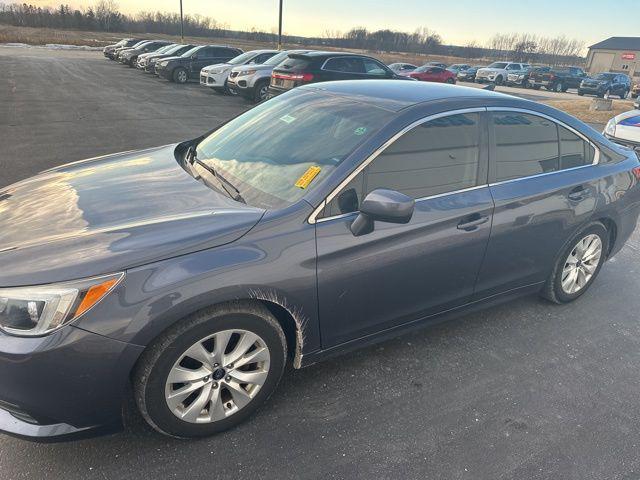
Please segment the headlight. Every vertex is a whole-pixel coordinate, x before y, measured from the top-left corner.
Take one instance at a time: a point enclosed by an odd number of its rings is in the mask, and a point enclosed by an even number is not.
[[[616,124],[615,119],[610,119],[605,128],[605,133],[609,135],[610,136],[615,136]]]
[[[240,71],[238,74],[238,76],[244,76],[251,75],[257,72],[255,71],[257,70],[247,70],[245,71]]]
[[[10,288],[0,289],[0,330],[12,335],[21,336],[41,336],[53,332],[82,315],[96,304],[116,286],[124,276],[124,272],[112,275],[103,276],[85,280],[42,286]]]

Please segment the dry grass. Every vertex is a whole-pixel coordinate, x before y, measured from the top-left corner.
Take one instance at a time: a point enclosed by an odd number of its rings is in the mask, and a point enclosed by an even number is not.
[[[613,110],[609,111],[591,111],[589,108],[593,99],[591,98],[581,98],[573,100],[551,100],[542,102],[576,117],[584,122],[604,124],[613,117],[619,114],[633,109],[633,102],[628,100],[623,100],[613,99]]]
[[[50,43],[75,45],[102,46],[114,43],[126,36],[140,36],[164,39],[179,42],[181,37],[176,36],[157,34],[140,35],[136,34],[97,32],[9,26],[0,24],[0,43],[24,43],[34,45],[42,45]],[[439,61],[447,64],[460,63],[478,64],[478,61],[456,57],[437,55],[423,55],[395,52],[381,52],[365,50],[347,49],[339,49],[323,46],[307,47],[316,49],[349,51],[368,54],[375,57],[388,64],[395,62],[405,62],[420,65],[430,61]],[[247,50],[262,48],[275,48],[275,43],[250,41],[227,38],[195,37],[185,37],[185,42],[197,44],[208,43],[216,43],[227,44]],[[285,44],[285,48],[305,48],[300,45],[292,44]]]

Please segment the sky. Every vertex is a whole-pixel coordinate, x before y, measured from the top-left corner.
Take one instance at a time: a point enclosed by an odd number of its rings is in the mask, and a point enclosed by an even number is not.
[[[445,43],[463,45],[474,40],[482,44],[495,33],[527,32],[543,36],[563,35],[584,41],[587,46],[611,36],[640,36],[637,24],[639,0],[615,0],[615,9],[602,9],[610,0],[539,0],[535,1],[513,0],[284,0],[283,32],[294,35],[321,36],[327,31],[346,31],[355,26],[364,26],[372,30],[386,28],[411,32],[420,27],[427,27],[441,35]],[[184,13],[210,16],[234,29],[243,30],[255,27],[268,32],[278,28],[278,0],[183,0]],[[122,12],[133,13],[143,10],[179,11],[179,0],[115,0]],[[62,0],[73,6],[88,6],[94,4],[96,0]],[[63,2],[55,0],[22,0],[43,5],[54,5]]]

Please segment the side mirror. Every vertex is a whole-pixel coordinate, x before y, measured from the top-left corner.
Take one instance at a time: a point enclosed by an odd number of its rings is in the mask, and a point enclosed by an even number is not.
[[[199,54],[196,53],[192,54],[190,58],[193,60],[197,60],[198,59],[198,55]]]
[[[374,222],[377,221],[399,224],[406,224],[411,220],[414,210],[415,203],[414,199],[396,191],[384,189],[376,189],[368,194],[363,201],[361,205],[359,214],[351,224],[350,228],[354,236],[361,236],[372,232],[374,228]]]

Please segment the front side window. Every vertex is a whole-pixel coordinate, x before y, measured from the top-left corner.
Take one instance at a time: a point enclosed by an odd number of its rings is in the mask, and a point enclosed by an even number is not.
[[[364,197],[372,191],[381,188],[399,191],[413,198],[417,199],[473,187],[478,184],[478,172],[480,152],[480,115],[475,113],[453,115],[432,120],[414,128],[398,139],[379,155],[329,202],[323,216],[332,216],[357,211]]]
[[[517,112],[493,112],[491,116],[494,135],[494,148],[493,155],[495,163],[495,181],[504,181],[558,170],[559,161],[558,134],[557,128],[555,123],[543,117]]]
[[[367,59],[363,60],[364,65],[364,69],[367,74],[372,75],[385,76],[387,73],[386,69],[382,65],[375,61]]]
[[[264,208],[280,208],[296,202],[325,178],[358,146],[373,135],[393,117],[393,113],[374,106],[337,96],[316,92],[300,91],[279,96],[248,111],[221,127],[199,143],[196,150],[197,158],[213,168],[236,186],[247,203]],[[206,173],[198,171],[205,180]]]

